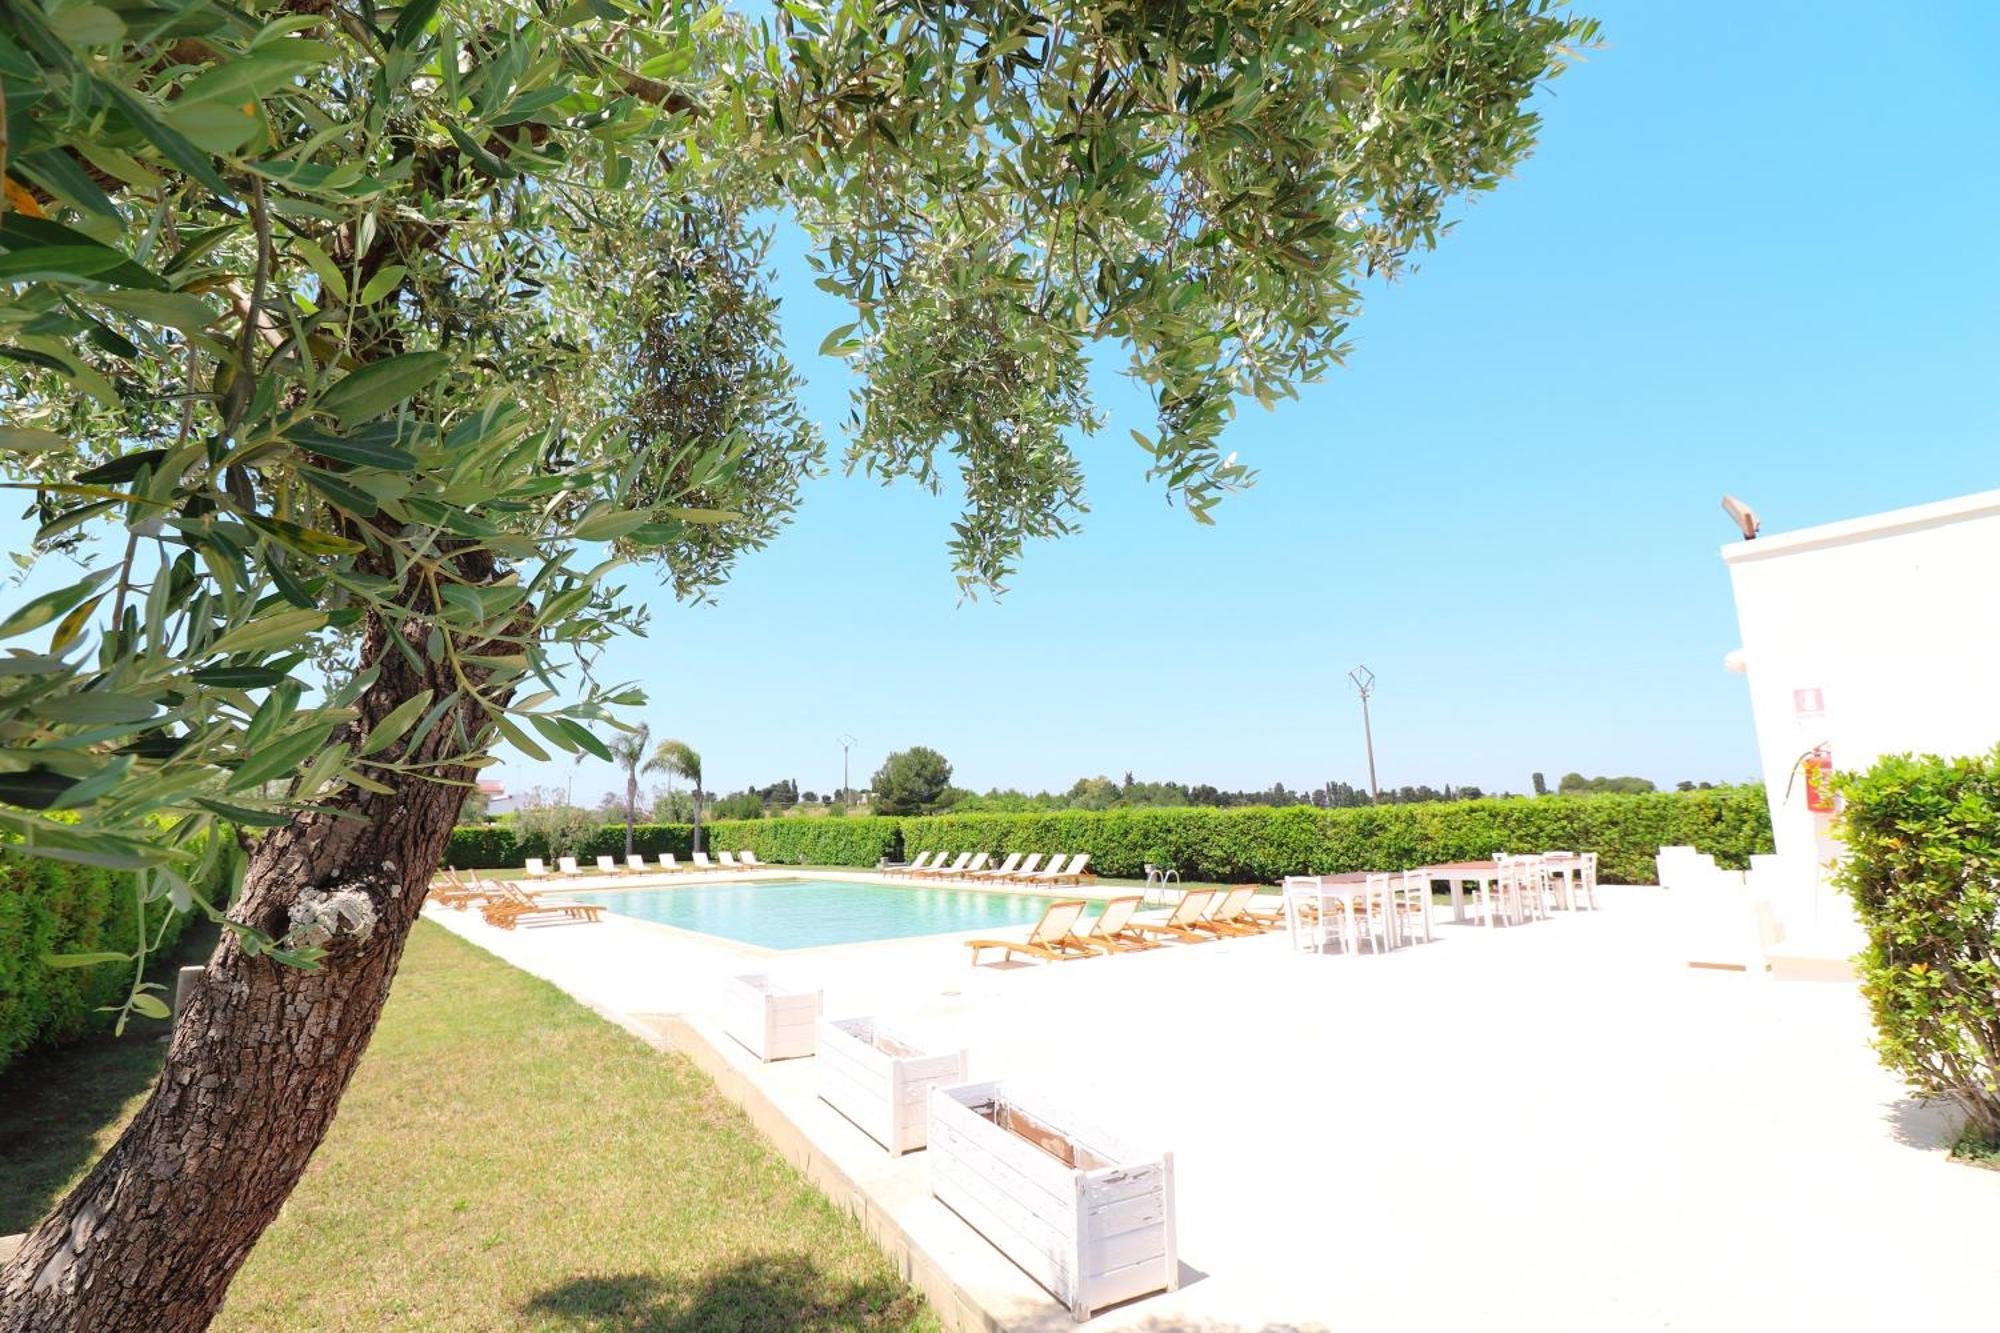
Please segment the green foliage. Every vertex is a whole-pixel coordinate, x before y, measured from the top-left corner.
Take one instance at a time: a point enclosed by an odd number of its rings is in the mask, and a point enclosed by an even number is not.
[[[601,825],[594,813],[561,801],[549,801],[526,805],[516,813],[514,827],[520,837],[543,849],[547,857],[580,854]]]
[[[710,809],[711,817],[717,821],[757,820],[764,816],[765,806],[756,794],[748,792],[734,794],[716,801]]]
[[[950,788],[951,764],[938,752],[922,745],[891,753],[873,778],[873,806],[883,815],[910,815],[934,810]]]
[[[1863,988],[1873,1012],[1880,1058],[1921,1094],[1949,1097],[1966,1112],[1968,1140],[2000,1147],[2000,751],[1979,758],[1884,757],[1865,773],[1840,775],[1835,783],[1844,803],[1837,828],[1847,850],[1836,880],[1851,896],[1869,939],[1860,961]]]
[[[192,916],[164,900],[140,903],[137,875],[27,856],[0,850],[0,1071],[25,1049],[62,1042],[94,1027],[110,1028],[113,1017],[96,1011],[107,1005],[115,1009],[126,999],[132,976],[116,969],[49,965],[48,956],[129,955],[166,949],[177,939]]]
[[[770,864],[872,867],[884,859],[899,859],[901,821],[889,818],[851,817],[840,819],[759,819],[715,822],[705,828],[711,846],[734,851],[748,849]],[[530,856],[550,860],[555,854],[543,838],[518,826],[459,827],[453,831],[446,862],[462,869],[519,869]],[[693,850],[692,828],[685,824],[637,824],[633,828],[634,850],[654,861],[663,853],[672,853],[685,862]],[[598,855],[623,856],[624,825],[600,824],[590,828],[572,852],[589,863]]]
[[[1401,869],[1433,861],[1485,858],[1500,850],[1596,850],[1605,882],[1653,882],[1653,859],[1661,845],[1687,844],[1715,854],[1720,864],[1742,867],[1750,854],[1772,849],[1763,789],[1750,786],[1701,793],[1585,797],[1568,800],[1515,798],[1330,810],[1265,807],[1072,811],[1013,815],[949,815],[903,821],[903,850],[907,856],[924,851],[1089,852],[1098,874],[1138,878],[1147,863],[1178,869],[1186,880],[1273,882],[1288,874]]]
[[[1657,789],[1651,780],[1633,776],[1612,777],[1600,776],[1587,778],[1579,773],[1572,772],[1564,775],[1559,781],[1558,794],[1566,796],[1613,793],[1620,794],[1650,793]]]

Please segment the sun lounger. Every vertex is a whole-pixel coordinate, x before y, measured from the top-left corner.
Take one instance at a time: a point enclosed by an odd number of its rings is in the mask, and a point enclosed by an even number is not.
[[[990,859],[990,853],[979,852],[961,868],[941,871],[932,871],[928,877],[943,879],[961,879],[981,871]]]
[[[1033,885],[1053,885],[1060,882],[1069,861],[1064,854],[1058,853],[1041,870],[1033,873],[1021,872],[1014,877],[1015,882]]]
[[[1200,923],[1220,895],[1219,891],[1198,889],[1184,891],[1183,897],[1163,923],[1131,922],[1131,928],[1149,935],[1189,943],[1210,941],[1219,937],[1216,933],[1200,929]]]
[[[735,859],[733,853],[727,850],[722,850],[717,854],[722,868],[734,871],[742,868]]]
[[[550,873],[543,858],[526,858],[525,865],[525,870],[528,877],[533,878],[547,877]]]
[[[558,857],[558,873],[563,876],[577,876],[581,874],[576,857],[570,856]]]
[[[709,871],[719,868],[710,862],[707,852],[694,852],[692,857],[694,871]]]
[[[601,855],[596,858],[596,868],[599,873],[610,874],[618,873],[618,868],[613,857],[609,855]]]
[[[755,853],[750,850],[746,849],[738,853],[741,862],[746,868],[757,869],[767,868],[764,863],[758,860]]]
[[[643,874],[650,873],[649,868],[646,863],[645,858],[642,854],[628,854],[625,859],[626,863],[626,872]]]
[[[1081,853],[1072,858],[1068,866],[1053,876],[1052,882],[1063,884],[1081,885],[1086,878],[1094,882],[1097,877],[1087,870],[1090,857],[1090,853]]]
[[[998,875],[994,878],[1012,881],[1022,881],[1033,875],[1043,860],[1043,853],[1030,853],[1017,869],[1010,873]]]
[[[1043,916],[1024,941],[985,939],[966,941],[972,952],[972,963],[977,966],[982,949],[1001,949],[1004,959],[1019,954],[1048,961],[1055,961],[1096,956],[1101,952],[1099,947],[1080,940],[1072,932],[1086,904],[1081,899],[1055,901],[1048,904]]]
[[[1022,858],[1021,852],[1009,853],[1001,866],[968,873],[968,878],[983,880],[994,880],[1010,878],[1016,871]]]
[[[588,923],[598,921],[603,910],[600,906],[556,900],[544,900],[533,898],[513,884],[498,884],[499,896],[485,905],[481,914],[488,923],[508,930],[524,923],[558,924],[566,922]]]
[[[663,872],[676,873],[688,869],[679,863],[675,854],[671,853],[660,854],[658,859],[660,868]]]
[[[890,876],[909,876],[915,873],[929,868],[934,858],[942,854],[926,851],[918,854],[912,861],[903,864],[884,867],[883,873]]]
[[[1212,932],[1218,935],[1241,936],[1261,934],[1270,927],[1251,918],[1246,909],[1257,888],[1253,885],[1241,885],[1225,890],[1214,896],[1204,916],[1193,924],[1194,929]]]
[[[912,876],[919,878],[943,878],[954,877],[968,868],[973,854],[969,852],[961,852],[950,866],[934,865],[928,869],[912,871]]]
[[[428,898],[442,906],[462,910],[477,900],[482,901],[491,896],[492,890],[474,876],[469,883],[460,880],[454,867],[447,869],[444,882],[432,884]]]
[[[1139,894],[1107,900],[1100,914],[1085,931],[1073,938],[1087,945],[1093,945],[1108,952],[1138,951],[1161,947],[1160,942],[1133,928],[1131,920],[1143,901]]]

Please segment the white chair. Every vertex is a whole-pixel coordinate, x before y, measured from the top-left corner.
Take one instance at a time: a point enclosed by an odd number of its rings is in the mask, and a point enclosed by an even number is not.
[[[1575,881],[1581,870],[1581,861],[1575,852],[1562,850],[1554,850],[1541,853],[1541,862],[1556,908],[1565,911],[1573,910]]]
[[[1599,854],[1593,850],[1581,854],[1582,867],[1579,889],[1587,898],[1591,910],[1598,910],[1598,905],[1595,892],[1597,883]]]
[[[1289,936],[1294,948],[1306,947],[1315,952],[1324,952],[1329,915],[1323,900],[1320,880],[1313,876],[1286,876],[1282,883]],[[1340,915],[1343,920],[1346,916],[1343,905]]]
[[[1522,917],[1522,907],[1519,878],[1513,867],[1516,858],[1508,854],[1498,853],[1493,857],[1498,867],[1498,874],[1491,880],[1478,881],[1476,892],[1483,922],[1489,927],[1504,923],[1511,925],[1518,923]]]
[[[1356,953],[1365,932],[1375,952],[1380,953],[1394,946],[1396,941],[1395,905],[1396,877],[1387,873],[1369,873],[1350,914],[1350,931]]]
[[[1420,870],[1412,869],[1403,872],[1393,894],[1399,933],[1407,926],[1412,932],[1420,930],[1425,943],[1433,941],[1431,885],[1429,875]]]
[[[1523,918],[1547,919],[1552,915],[1550,877],[1539,854],[1527,854],[1512,858],[1516,880],[1516,890]]]

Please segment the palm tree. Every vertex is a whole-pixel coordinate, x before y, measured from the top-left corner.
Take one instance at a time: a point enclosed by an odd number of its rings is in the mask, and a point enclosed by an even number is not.
[[[634,853],[633,834],[638,786],[638,775],[645,763],[650,739],[650,727],[642,722],[634,732],[620,732],[609,744],[614,760],[624,772],[626,787],[625,810],[625,853],[628,858]]]
[[[701,824],[702,798],[702,761],[700,755],[685,742],[677,739],[669,739],[661,741],[644,768],[648,772],[663,772],[687,779],[691,783],[693,815],[693,851],[703,851]]]

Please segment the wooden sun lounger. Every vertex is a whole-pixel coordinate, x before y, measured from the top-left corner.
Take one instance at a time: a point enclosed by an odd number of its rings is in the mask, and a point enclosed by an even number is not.
[[[995,880],[1006,879],[1014,874],[1022,858],[1022,853],[1015,852],[1008,854],[1001,866],[968,873],[967,877],[978,880]]]
[[[974,855],[968,863],[961,857],[962,866],[955,869],[933,870],[925,873],[925,878],[948,879],[960,879],[979,873],[990,859],[990,853],[981,852]]]
[[[475,878],[469,884],[459,879],[455,868],[447,868],[444,883],[434,883],[429,890],[429,898],[442,906],[462,910],[477,900],[484,900],[493,896],[493,889]]]
[[[1210,942],[1219,936],[1215,933],[1200,929],[1200,923],[1216,901],[1220,891],[1200,889],[1192,889],[1184,892],[1181,900],[1164,923],[1131,922],[1131,928],[1146,934],[1187,943]]]
[[[1100,914],[1083,933],[1072,938],[1086,945],[1094,945],[1108,952],[1140,951],[1161,947],[1161,943],[1133,927],[1131,919],[1142,903],[1142,896],[1132,895],[1107,900]]]
[[[1212,898],[1209,908],[1200,919],[1192,923],[1193,929],[1211,932],[1220,936],[1244,936],[1261,934],[1270,927],[1249,917],[1247,910],[1248,902],[1255,892],[1256,885],[1242,885],[1221,891]]]
[[[949,866],[933,865],[929,868],[911,871],[912,877],[931,878],[951,877],[963,873],[969,866],[974,853],[962,851]]]
[[[1073,857],[1067,867],[1050,877],[1049,882],[1081,886],[1085,880],[1095,881],[1096,876],[1086,869],[1091,858],[1089,853],[1082,853]]]
[[[558,900],[539,900],[530,896],[513,884],[495,884],[501,895],[495,900],[490,900],[482,910],[482,916],[488,923],[504,929],[513,929],[524,921],[540,918],[548,918],[543,924],[555,924],[566,921],[582,923],[599,921],[604,910],[601,906]]]
[[[1032,878],[1043,859],[1043,853],[1030,853],[1017,869],[1011,872],[995,875],[994,879],[1015,882],[1023,882]]]
[[[1103,949],[1075,937],[1074,928],[1084,909],[1086,903],[1080,899],[1052,901],[1025,941],[988,939],[966,941],[972,952],[972,963],[977,966],[982,949],[1001,949],[1005,959],[1017,954],[1048,961],[1058,961],[1097,956]]]

